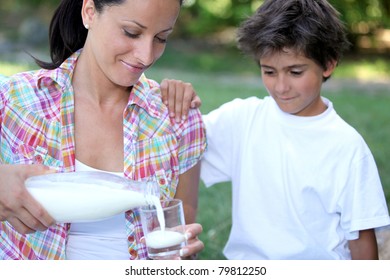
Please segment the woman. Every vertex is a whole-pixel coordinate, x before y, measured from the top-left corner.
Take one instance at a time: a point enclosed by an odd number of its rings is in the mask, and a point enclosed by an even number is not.
[[[226,103],[203,117],[207,131],[208,149],[202,160],[201,178],[206,186],[231,180],[233,198],[232,227],[224,252],[227,259],[274,260],[296,259],[300,260],[315,259],[378,259],[378,250],[375,232],[377,228],[388,226],[390,222],[386,201],[375,160],[368,146],[360,134],[338,115],[331,101],[322,95],[322,84],[330,78],[342,56],[349,46],[344,26],[337,11],[325,0],[265,0],[255,13],[242,23],[237,34],[238,48],[252,57],[261,68],[262,81],[269,95],[263,98],[236,99]]]
[[[145,77],[144,72],[163,54],[168,36],[172,31],[180,10],[181,0],[63,0],[54,14],[50,29],[51,63],[37,61],[43,69],[35,72],[21,73],[2,81],[0,85],[0,141],[1,145],[0,162],[0,230],[0,259],[143,259],[147,257],[144,245],[140,240],[142,236],[138,212],[134,210],[98,223],[68,224],[56,224],[48,214],[25,190],[23,182],[27,177],[48,172],[71,172],[81,170],[101,170],[119,174],[133,180],[141,180],[154,177],[159,182],[163,196],[183,199],[187,224],[188,246],[183,249],[183,258],[201,251],[203,244],[196,237],[202,230],[200,224],[195,224],[199,175],[199,161],[205,148],[205,138],[203,125],[199,111],[192,110],[186,121],[176,122],[169,117],[167,108],[162,104],[159,84]],[[171,81],[170,89],[177,86],[179,90],[192,90],[187,84]]]

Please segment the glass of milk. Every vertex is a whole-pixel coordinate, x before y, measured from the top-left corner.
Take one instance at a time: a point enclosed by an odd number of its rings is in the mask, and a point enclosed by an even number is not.
[[[180,259],[180,249],[186,245],[185,228],[185,221],[182,201],[178,199],[173,199],[169,200],[161,200],[161,208],[153,205],[145,206],[141,206],[140,211],[141,221],[146,243],[147,250],[149,258],[159,260]]]

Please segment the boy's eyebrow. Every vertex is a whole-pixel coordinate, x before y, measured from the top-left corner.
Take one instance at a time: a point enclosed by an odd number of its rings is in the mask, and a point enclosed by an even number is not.
[[[298,68],[302,67],[306,67],[308,65],[306,64],[295,64],[293,65],[289,65],[283,68],[284,69]],[[276,68],[265,64],[260,64],[261,67],[270,68]]]

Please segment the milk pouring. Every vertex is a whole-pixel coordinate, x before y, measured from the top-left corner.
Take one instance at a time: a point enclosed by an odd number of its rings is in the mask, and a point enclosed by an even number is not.
[[[185,219],[182,201],[178,199],[169,199],[167,200],[162,200],[160,205],[161,209],[157,207],[149,206],[142,206],[139,210],[149,258],[162,260],[163,259],[176,259],[180,258],[180,250],[186,245],[185,226]]]

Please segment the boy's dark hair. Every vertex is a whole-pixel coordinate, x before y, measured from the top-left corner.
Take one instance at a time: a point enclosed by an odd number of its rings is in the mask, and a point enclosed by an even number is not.
[[[344,25],[339,17],[339,13],[325,0],[265,0],[264,2],[253,15],[243,22],[238,31],[238,46],[243,52],[252,56],[258,61],[262,56],[282,51],[286,48],[292,49],[302,54],[319,64],[323,69],[327,69],[327,63],[333,60],[339,61],[344,51],[348,49],[349,43],[347,39]]]

